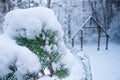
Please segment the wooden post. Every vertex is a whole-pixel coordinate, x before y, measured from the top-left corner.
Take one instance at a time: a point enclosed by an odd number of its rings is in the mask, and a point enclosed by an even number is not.
[[[106,35],[106,50],[108,50],[108,41],[109,37],[110,36]]]
[[[72,38],[72,47],[74,47],[74,38]]]
[[[83,51],[83,31],[81,30],[80,43],[81,41],[81,51]]]
[[[98,27],[98,48],[97,49],[99,52],[100,48],[100,41],[101,35],[100,37],[101,29],[102,28]]]

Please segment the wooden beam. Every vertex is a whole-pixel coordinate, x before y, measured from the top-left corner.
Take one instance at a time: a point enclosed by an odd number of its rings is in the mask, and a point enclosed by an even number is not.
[[[86,28],[98,28],[96,27],[83,27]]]
[[[100,38],[101,34],[101,29],[98,29],[98,48],[97,49],[99,52],[100,48],[100,42],[101,36]]]
[[[88,22],[92,17],[91,15],[80,27],[76,32],[77,33],[73,34],[74,35],[70,38],[73,39],[80,31]]]
[[[109,36],[106,35],[106,50],[108,50],[108,44]]]

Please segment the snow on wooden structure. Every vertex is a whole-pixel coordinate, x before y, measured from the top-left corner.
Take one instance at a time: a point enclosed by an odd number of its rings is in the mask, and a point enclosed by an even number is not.
[[[98,34],[98,43],[97,50],[100,50],[100,43],[101,39],[100,41],[101,37],[106,37],[106,51],[108,48],[108,41],[109,35],[106,30],[104,30],[102,26],[91,16],[79,27],[79,28],[76,32],[71,38],[72,42],[72,47],[74,47],[74,40],[76,36],[76,34],[77,36],[80,31],[80,35],[81,49],[82,52],[83,48],[83,34],[84,28],[97,28]],[[92,21],[98,26],[94,27],[86,27],[86,26],[89,21]],[[105,35],[103,36],[101,36],[101,32],[105,33]]]

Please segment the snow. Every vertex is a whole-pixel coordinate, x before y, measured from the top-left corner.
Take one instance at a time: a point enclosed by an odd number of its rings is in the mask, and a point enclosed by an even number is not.
[[[16,74],[20,76],[22,73],[22,76],[28,73],[32,73],[37,72],[41,69],[41,67],[38,57],[33,53],[25,47],[21,47],[18,51],[17,49],[18,52],[20,49],[20,53],[18,53],[18,59],[16,63],[17,69]],[[24,62],[24,63],[23,64],[23,62]]]
[[[39,79],[37,80],[57,80],[48,76],[45,76]]]
[[[86,76],[87,75],[83,73],[85,73],[84,68],[84,67],[78,56],[77,55],[74,63],[72,67],[70,76],[65,79],[62,80],[84,80]]]
[[[90,59],[91,66],[92,72],[92,76],[93,80],[119,80],[120,78],[120,68],[119,70],[120,66],[120,62],[119,64],[120,58],[120,53],[119,55],[120,51],[120,45],[112,43],[109,44],[109,49],[107,50],[105,50],[105,45],[102,44],[101,47],[100,51],[97,51],[97,49],[96,44],[92,44],[86,45],[84,47],[83,53],[85,53]],[[79,48],[78,46],[77,48]]]

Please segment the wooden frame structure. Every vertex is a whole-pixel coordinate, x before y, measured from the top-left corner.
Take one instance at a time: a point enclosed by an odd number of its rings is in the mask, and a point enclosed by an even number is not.
[[[92,20],[97,26],[96,27],[98,29],[98,43],[97,50],[100,50],[100,43],[101,39],[100,41],[101,37],[106,37],[106,51],[108,49],[108,45],[109,33],[108,35],[107,31],[105,31],[99,23],[91,16],[80,26],[80,27],[76,32],[71,38],[72,42],[72,47],[74,47],[74,39],[79,32],[80,32],[80,36],[81,48],[81,52],[83,49],[83,34],[84,28],[89,28],[87,27],[85,27],[88,22]],[[101,36],[101,33],[102,31],[106,34],[103,36]],[[94,27],[89,27],[90,28],[96,28]]]

